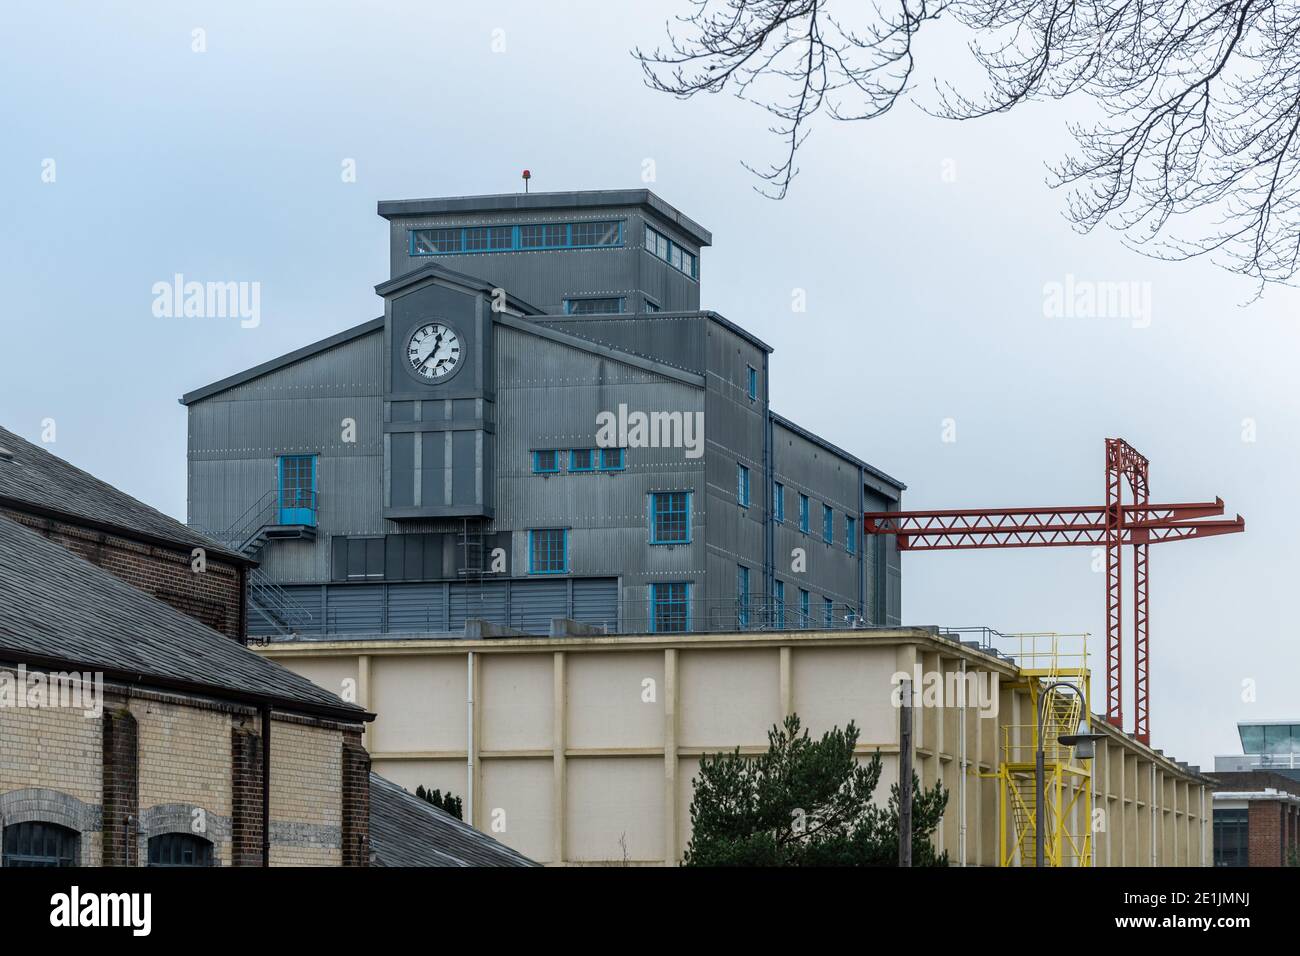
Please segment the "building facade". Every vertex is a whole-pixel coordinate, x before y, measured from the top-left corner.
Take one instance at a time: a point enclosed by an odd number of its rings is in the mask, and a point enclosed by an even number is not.
[[[860,732],[857,753],[862,762],[881,755],[880,802],[897,781],[901,744],[897,697],[898,675],[938,678],[943,693],[922,695],[913,715],[912,764],[924,787],[942,783],[950,797],[934,842],[954,866],[1034,865],[1032,830],[1026,829],[1025,788],[1032,783],[1035,697],[1051,680],[1032,668],[1049,644],[1055,661],[1057,642],[1038,641],[1039,653],[1002,654],[931,628],[868,628],[834,630],[476,640],[420,639],[271,642],[257,650],[328,689],[356,686],[360,703],[377,716],[365,735],[376,770],[407,788],[434,787],[463,795],[468,821],[532,859],[551,865],[676,865],[690,841],[694,781],[703,756],[737,750],[751,756],[768,751],[768,730],[794,712],[814,737],[853,720]],[[1055,861],[1062,866],[1209,866],[1212,858],[1211,780],[1093,716],[1090,729],[1102,735],[1093,758],[1052,772],[1063,756],[1049,743],[1047,788],[1064,822]],[[951,693],[959,681],[970,690],[964,697]]]
[[[362,726],[372,715],[278,666],[15,521],[0,519],[0,866],[167,866],[368,865],[370,760],[362,744]]]
[[[862,539],[861,514],[900,507],[902,483],[772,411],[769,401],[769,346],[722,316],[700,308],[701,255],[712,235],[646,189],[381,202],[391,229],[391,278],[375,287],[385,306],[383,316],[183,396],[189,415],[189,521],[257,560],[263,577],[250,586],[248,632],[275,635],[462,633],[468,619],[531,633],[545,633],[556,617],[627,634],[899,623],[899,561],[892,538]]]

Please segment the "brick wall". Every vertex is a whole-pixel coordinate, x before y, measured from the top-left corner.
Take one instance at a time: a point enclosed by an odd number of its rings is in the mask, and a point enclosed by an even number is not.
[[[244,625],[243,575],[238,565],[207,555],[205,571],[197,572],[192,568],[192,550],[188,548],[170,549],[86,528],[73,523],[1,508],[0,515],[30,528],[117,577],[228,636],[242,642]]]
[[[1284,806],[1281,801],[1269,800],[1267,801],[1253,801],[1249,804],[1248,817],[1248,858],[1250,867],[1274,867],[1281,866],[1283,862],[1283,832],[1282,827]]]
[[[263,837],[262,772],[264,760],[259,713],[244,705],[111,685],[105,688],[102,714],[68,708],[0,707],[0,825],[45,819],[80,832],[82,865],[145,865],[149,837],[170,832],[194,833],[212,842],[217,865],[262,866]],[[369,759],[358,727],[277,713],[272,725],[271,828],[273,865],[369,865]]]
[[[342,861],[344,866],[369,866],[370,858],[369,835],[370,801],[370,758],[362,743],[362,732],[358,731],[344,731],[342,744],[343,750],[341,790],[342,794]]]
[[[102,866],[137,866],[138,858],[134,830],[139,820],[139,739],[137,721],[128,709],[106,710],[101,717],[102,737]]]

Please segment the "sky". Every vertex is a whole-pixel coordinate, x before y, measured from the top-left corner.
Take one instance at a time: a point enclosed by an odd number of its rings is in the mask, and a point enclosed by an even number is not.
[[[714,233],[700,260],[702,303],[771,343],[773,408],[907,483],[906,508],[1101,504],[1104,498],[1104,438],[1122,436],[1151,460],[1152,500],[1223,500],[1247,519],[1247,533],[1151,548],[1151,743],[1174,757],[1209,767],[1215,754],[1239,753],[1235,721],[1300,717],[1300,645],[1278,616],[1297,572],[1287,516],[1300,454],[1300,407],[1293,387],[1300,295],[1274,288],[1252,305],[1253,285],[1204,261],[1159,263],[1132,251],[1108,228],[1080,236],[1062,216],[1065,196],[1046,185],[1046,168],[1072,148],[1066,122],[1087,112],[1085,103],[1030,107],[974,123],[945,122],[908,101],[873,123],[818,123],[799,157],[800,174],[783,202],[761,197],[741,160],[759,164],[778,156],[765,113],[728,95],[682,101],[647,90],[630,49],[657,43],[687,0],[439,3],[223,2],[48,3],[0,6],[0,270],[7,305],[0,317],[0,422],[35,442],[53,434],[50,450],[178,518],[186,517],[184,393],[382,313],[372,287],[387,278],[387,235],[378,200],[514,192],[528,167],[534,191],[647,186]],[[1089,549],[904,554],[904,623],[1093,634],[1094,710],[1103,708],[1104,583]],[[153,286],[180,273],[189,280],[260,283],[260,321],[155,316]],[[1138,305],[1123,316],[1085,316],[1051,308],[1051,290],[1134,282]],[[947,69],[946,51],[925,69]]]

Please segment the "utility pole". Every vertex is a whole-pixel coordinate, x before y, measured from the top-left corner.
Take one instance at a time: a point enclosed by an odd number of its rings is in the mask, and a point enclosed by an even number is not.
[[[901,698],[899,733],[899,866],[911,868],[912,864],[912,790],[913,758],[912,735],[912,681],[905,678],[901,683]]]

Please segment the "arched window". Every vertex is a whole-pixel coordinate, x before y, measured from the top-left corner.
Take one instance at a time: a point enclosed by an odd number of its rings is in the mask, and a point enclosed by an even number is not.
[[[213,865],[213,846],[210,841],[189,833],[165,833],[150,838],[148,842],[148,865],[152,867],[204,867]]]
[[[7,867],[68,867],[77,865],[79,853],[79,834],[74,830],[52,823],[36,821],[5,825],[3,833],[3,855],[2,866]]]

